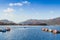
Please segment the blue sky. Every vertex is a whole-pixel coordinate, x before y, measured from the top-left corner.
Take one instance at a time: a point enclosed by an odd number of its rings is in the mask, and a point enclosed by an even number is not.
[[[0,0],[0,20],[5,19],[6,19],[16,22],[20,22],[30,19],[39,19],[37,20],[41,19],[45,20],[46,19],[50,19],[58,17],[60,17],[60,1],[58,0]]]

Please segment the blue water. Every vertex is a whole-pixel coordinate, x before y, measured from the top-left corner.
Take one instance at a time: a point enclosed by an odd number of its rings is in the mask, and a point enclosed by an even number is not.
[[[7,32],[4,33],[0,32],[0,40],[60,40],[60,34],[54,34],[49,32],[45,32],[41,30],[41,28],[45,28],[54,29],[60,30],[60,26],[7,26],[10,27],[11,29],[11,31]],[[2,29],[6,27],[6,26],[0,26],[0,29]],[[25,28],[24,29],[24,27],[25,27]]]

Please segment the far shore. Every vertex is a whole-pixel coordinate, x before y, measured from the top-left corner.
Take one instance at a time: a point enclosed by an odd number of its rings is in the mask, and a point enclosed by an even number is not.
[[[1,26],[60,26],[60,25],[0,25]]]

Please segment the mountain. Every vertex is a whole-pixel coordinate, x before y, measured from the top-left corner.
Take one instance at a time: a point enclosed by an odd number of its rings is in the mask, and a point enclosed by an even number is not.
[[[19,24],[12,22],[14,21],[4,20],[0,20],[0,25],[60,25],[60,17],[57,18],[45,20],[43,20],[31,19],[27,20],[23,22],[17,23]]]
[[[20,24],[26,24],[24,25],[30,24],[35,25],[33,24],[37,25],[35,24],[39,25],[43,24],[41,25],[60,25],[60,17],[57,18],[45,20],[40,20],[32,19],[19,23]]]
[[[8,20],[0,20],[0,25],[12,25],[17,24],[13,22]]]
[[[6,20],[0,20],[0,22],[7,23],[14,23],[12,21]]]
[[[47,25],[44,21],[46,20],[41,20],[32,19],[25,21],[18,24],[30,25]]]
[[[46,23],[49,25],[60,25],[60,17],[52,19],[49,19]]]

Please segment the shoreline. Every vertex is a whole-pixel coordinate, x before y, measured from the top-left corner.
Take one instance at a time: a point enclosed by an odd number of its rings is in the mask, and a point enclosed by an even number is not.
[[[0,25],[1,26],[60,26],[60,25]]]

